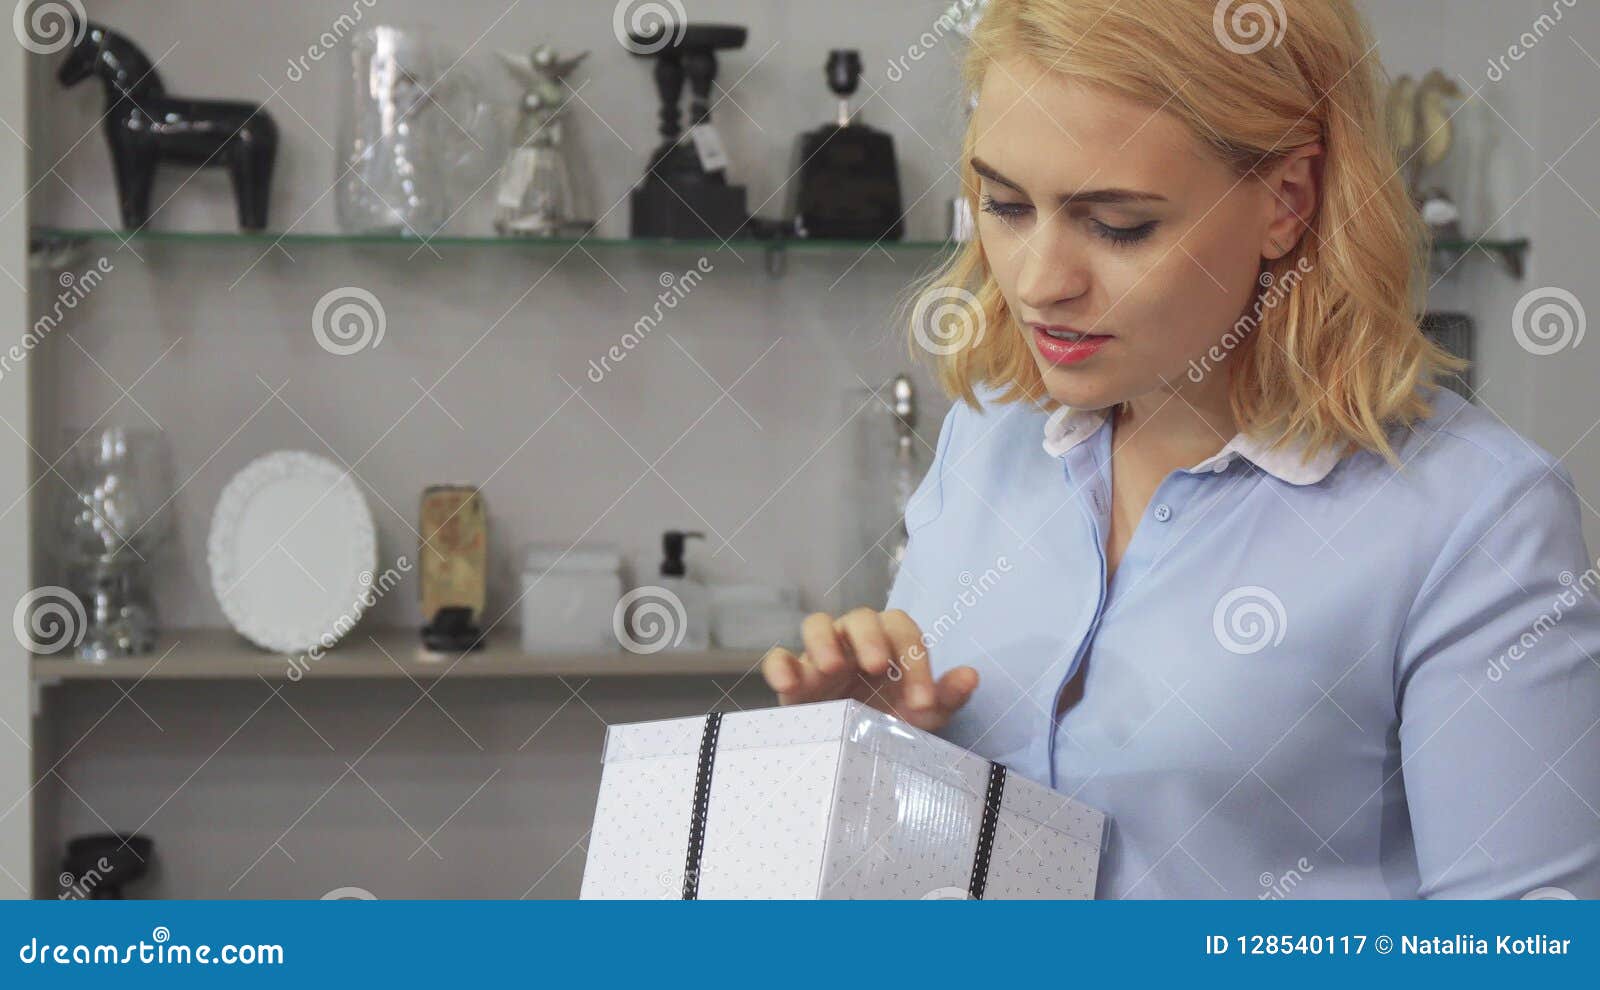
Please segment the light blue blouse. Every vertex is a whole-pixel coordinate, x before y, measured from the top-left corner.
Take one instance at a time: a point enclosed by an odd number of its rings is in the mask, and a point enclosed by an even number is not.
[[[887,601],[919,622],[936,672],[965,663],[979,669],[980,687],[943,736],[1107,812],[1112,820],[1099,897],[1447,897],[1600,896],[1600,579],[1580,533],[1580,501],[1567,468],[1481,408],[1441,390],[1430,420],[1391,434],[1403,471],[1368,452],[1299,464],[1299,451],[1267,453],[1241,435],[1207,461],[1165,477],[1107,585],[1111,429],[1103,413],[985,402],[981,414],[958,402],[943,422],[933,462],[906,509],[909,546]],[[1058,695],[1083,663],[1088,665],[1082,698],[1057,717]]]

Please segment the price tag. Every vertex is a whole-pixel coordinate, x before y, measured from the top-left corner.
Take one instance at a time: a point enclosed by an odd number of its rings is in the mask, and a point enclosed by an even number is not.
[[[728,163],[727,155],[719,133],[711,123],[702,123],[691,126],[688,132],[699,158],[703,171],[713,172],[725,169]]]

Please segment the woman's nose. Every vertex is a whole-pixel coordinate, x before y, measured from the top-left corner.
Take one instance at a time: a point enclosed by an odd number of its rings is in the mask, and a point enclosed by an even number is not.
[[[1042,224],[1037,226],[1030,237],[1020,240],[1016,248],[1021,254],[1017,291],[1019,300],[1027,311],[1042,314],[1047,313],[1060,303],[1078,298],[1087,292],[1090,284],[1090,270],[1081,246],[1057,224]]]

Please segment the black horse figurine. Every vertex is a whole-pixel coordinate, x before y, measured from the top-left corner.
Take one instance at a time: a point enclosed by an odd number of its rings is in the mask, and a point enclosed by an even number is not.
[[[131,40],[103,26],[90,21],[58,72],[59,83],[68,88],[93,75],[101,78],[106,96],[105,128],[114,164],[123,226],[131,230],[143,227],[149,218],[151,190],[157,166],[164,160],[198,167],[227,166],[233,182],[241,228],[259,231],[267,226],[269,191],[278,137],[277,125],[259,103],[182,99],[167,95],[153,64]]]

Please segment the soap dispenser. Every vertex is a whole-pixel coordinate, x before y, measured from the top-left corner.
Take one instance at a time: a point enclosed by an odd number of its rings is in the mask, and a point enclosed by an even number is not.
[[[688,574],[684,557],[686,540],[690,538],[704,538],[704,533],[669,530],[663,533],[662,545],[664,558],[660,566],[659,585],[675,596],[682,605],[681,624],[684,633],[681,638],[674,636],[667,639],[663,650],[702,651],[709,649],[709,593],[704,583]]]

